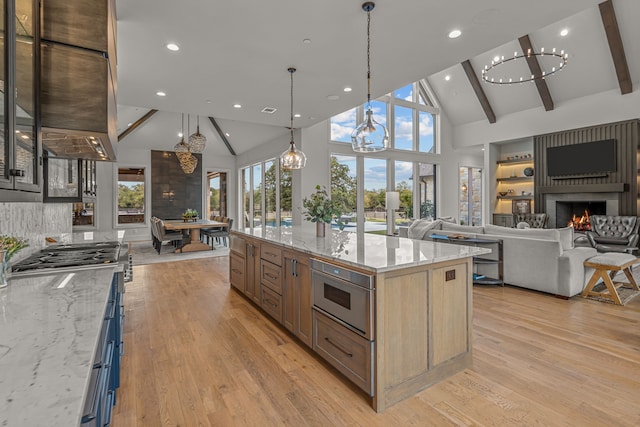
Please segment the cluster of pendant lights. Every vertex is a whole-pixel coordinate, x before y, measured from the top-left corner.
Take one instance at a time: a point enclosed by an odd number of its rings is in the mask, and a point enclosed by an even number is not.
[[[371,19],[370,14],[375,6],[375,2],[369,1],[362,4],[362,8],[367,14],[367,104],[366,119],[351,133],[352,147],[353,151],[358,152],[376,152],[386,150],[388,147],[389,135],[387,129],[381,124],[374,119],[371,105],[370,86],[371,77],[370,64],[370,25]],[[291,78],[291,100],[290,131],[291,137],[289,149],[281,154],[280,159],[282,168],[288,170],[305,168],[306,162],[306,155],[296,147],[294,140],[293,114],[293,75],[296,71],[295,67],[288,68]]]
[[[188,142],[185,142],[184,133],[184,114],[182,114],[181,127],[182,125],[182,134],[180,142],[174,146],[174,150],[179,160],[182,169],[184,173],[189,174],[193,173],[197,166],[198,158],[193,154],[198,154],[203,152],[206,146],[206,137],[200,133],[199,126],[199,115],[197,119],[197,128],[195,133],[191,134],[188,138]],[[187,128],[189,130],[189,124]]]

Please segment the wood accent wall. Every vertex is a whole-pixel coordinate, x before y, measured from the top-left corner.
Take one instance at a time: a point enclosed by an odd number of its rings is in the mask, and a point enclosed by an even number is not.
[[[198,159],[197,167],[192,174],[185,174],[180,166],[178,159],[173,151],[161,151],[151,150],[151,180],[152,186],[151,215],[164,219],[180,219],[183,212],[188,208],[197,210],[202,218],[202,154],[194,154]]]
[[[627,121],[612,123],[542,135],[534,137],[535,198],[535,204],[540,212],[544,211],[544,198],[546,193],[609,192],[619,192],[619,215],[637,215],[638,181],[638,152],[640,141],[640,120],[636,119]],[[617,170],[605,177],[577,178],[554,180],[547,176],[546,165],[546,147],[555,147],[597,141],[607,139],[615,139],[617,143]]]

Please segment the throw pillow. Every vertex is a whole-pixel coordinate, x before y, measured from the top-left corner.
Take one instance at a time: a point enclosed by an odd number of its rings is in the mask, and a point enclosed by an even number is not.
[[[560,241],[563,251],[575,248],[574,247],[574,227],[565,227],[563,228],[558,228],[557,230],[559,234]]]
[[[530,225],[526,222],[519,222],[516,227],[518,229],[526,229],[530,228]]]

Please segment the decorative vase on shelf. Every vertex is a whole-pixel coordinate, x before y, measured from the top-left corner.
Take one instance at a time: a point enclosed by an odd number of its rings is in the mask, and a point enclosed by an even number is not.
[[[319,237],[325,237],[325,227],[326,223],[319,221],[317,222],[316,223],[316,236]]]

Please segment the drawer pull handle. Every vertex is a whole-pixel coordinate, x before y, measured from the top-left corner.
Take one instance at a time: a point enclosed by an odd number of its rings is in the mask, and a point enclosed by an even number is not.
[[[272,275],[268,273],[265,273],[265,276],[269,278],[274,280],[277,279],[277,276]]]
[[[336,344],[329,339],[331,338],[325,337],[325,341],[346,355],[351,358],[353,357],[353,354],[346,351]]]

